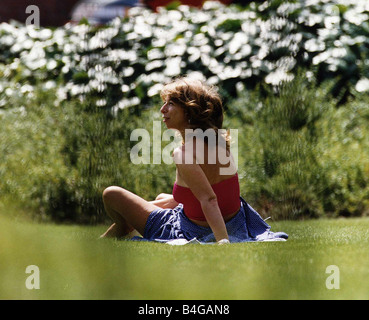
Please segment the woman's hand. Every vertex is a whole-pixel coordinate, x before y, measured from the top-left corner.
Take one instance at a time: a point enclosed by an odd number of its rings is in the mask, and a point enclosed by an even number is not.
[[[212,230],[216,241],[219,241],[223,239],[228,239],[228,235],[224,220],[219,207],[215,194],[214,196],[207,199],[200,200],[201,207],[204,214],[207,222]]]
[[[228,244],[231,242],[227,239],[222,239],[218,241],[217,244],[220,245]]]

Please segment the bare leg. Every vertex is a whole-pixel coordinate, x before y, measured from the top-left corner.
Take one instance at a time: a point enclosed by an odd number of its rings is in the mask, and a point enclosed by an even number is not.
[[[154,201],[150,201],[150,203],[165,209],[168,208],[172,209],[176,207],[178,204],[174,199],[172,194],[162,193],[158,195]]]
[[[135,229],[143,236],[147,218],[153,210],[161,208],[126,190],[119,187],[112,186],[104,190],[103,195],[104,206],[107,213],[113,220],[115,222],[109,228],[101,237],[123,237]]]
[[[117,223],[113,223],[106,231],[106,232],[101,235],[100,238],[109,237],[110,237],[122,238],[126,236],[131,232],[124,229],[122,231],[122,228]]]
[[[154,199],[157,200],[168,199],[172,199],[173,197],[173,195],[171,194],[165,193],[161,193]]]

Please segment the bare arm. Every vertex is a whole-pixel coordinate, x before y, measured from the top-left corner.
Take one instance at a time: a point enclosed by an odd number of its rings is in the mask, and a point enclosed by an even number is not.
[[[223,239],[228,239],[228,235],[223,217],[222,217],[220,209],[218,204],[216,195],[213,190],[205,174],[199,165],[193,160],[193,164],[183,164],[185,161],[179,161],[183,156],[182,151],[177,148],[174,152],[174,156],[179,175],[191,190],[200,203],[203,212],[208,223],[214,234],[216,241],[219,241]]]

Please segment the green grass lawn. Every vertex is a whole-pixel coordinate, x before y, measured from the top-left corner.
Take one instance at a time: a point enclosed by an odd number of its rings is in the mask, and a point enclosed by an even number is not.
[[[221,246],[209,245],[170,246],[165,244],[136,242],[110,239],[98,239],[99,234],[104,230],[104,226],[86,226],[41,224],[14,217],[6,217],[4,212],[0,214],[0,299],[240,299],[369,299],[369,218],[354,219],[291,221],[271,222],[273,231],[286,231],[291,237],[287,242],[251,243],[234,244]],[[28,276],[25,272],[28,265],[38,265],[40,272],[40,290],[28,290],[24,284]],[[327,274],[325,269],[330,265],[336,265],[339,269],[339,289],[326,289]]]

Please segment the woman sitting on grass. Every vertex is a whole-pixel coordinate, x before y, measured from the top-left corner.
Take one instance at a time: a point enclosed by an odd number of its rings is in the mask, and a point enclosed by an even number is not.
[[[283,240],[287,238],[286,234],[281,232],[275,233],[270,232],[270,226],[241,198],[237,170],[231,155],[229,145],[229,136],[222,136],[223,110],[222,102],[218,93],[212,88],[199,81],[186,78],[179,78],[164,86],[161,92],[161,97],[164,103],[160,110],[167,128],[178,130],[182,137],[182,146],[174,150],[173,155],[177,170],[172,194],[160,194],[155,201],[148,201],[120,187],[112,186],[104,190],[103,195],[104,206],[108,215],[113,219],[114,223],[101,237],[123,237],[135,229],[146,239],[165,242],[178,239],[191,240],[196,239],[201,242],[218,242],[219,244],[231,242],[276,240]]]

